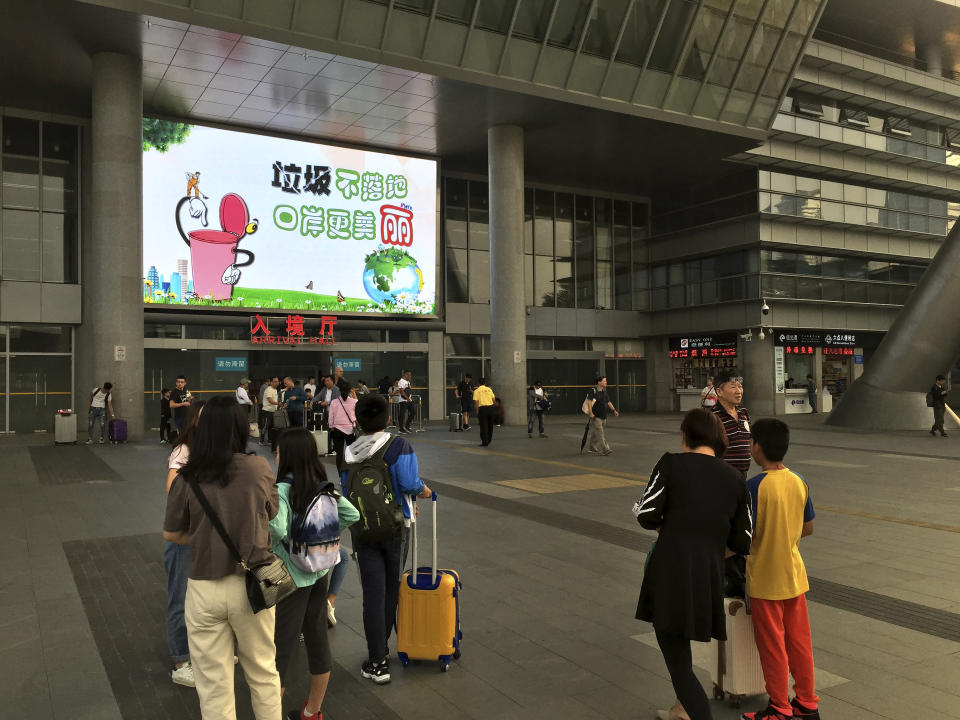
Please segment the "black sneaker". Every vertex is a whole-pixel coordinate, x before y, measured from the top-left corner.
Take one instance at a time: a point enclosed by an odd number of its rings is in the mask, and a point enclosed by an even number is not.
[[[803,718],[807,720],[820,720],[818,709],[810,709],[803,705],[794,697],[791,701],[791,705],[793,709],[793,718]]]
[[[935,437],[936,435],[936,431],[933,429],[932,428],[929,432],[930,435]]]
[[[362,665],[361,672],[361,677],[372,680],[377,684],[384,684],[389,683],[391,679],[388,661],[385,659],[379,663],[375,664],[371,661],[367,661]]]
[[[753,712],[743,713],[741,716],[741,720],[788,720],[792,715],[785,715],[777,710],[773,706],[769,705],[766,708],[758,712]]]
[[[948,434],[944,432],[941,432],[941,437],[945,437],[944,438],[948,437]]]

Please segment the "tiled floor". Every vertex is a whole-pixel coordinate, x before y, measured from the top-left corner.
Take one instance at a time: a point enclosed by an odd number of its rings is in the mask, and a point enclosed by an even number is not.
[[[490,449],[481,449],[475,431],[450,435],[443,426],[412,437],[425,479],[440,491],[440,565],[460,569],[464,581],[463,658],[445,675],[431,662],[395,670],[392,684],[376,688],[356,672],[365,654],[357,574],[351,567],[338,604],[339,625],[331,633],[335,665],[325,707],[325,718],[484,718],[649,718],[672,701],[672,690],[648,626],[633,619],[643,560],[652,536],[638,529],[629,511],[649,470],[664,450],[675,450],[679,416],[633,416],[611,420],[607,434],[615,452],[610,458],[577,455],[579,419],[549,417],[549,439],[527,439],[524,428],[499,428]],[[98,720],[199,717],[194,691],[170,684],[163,626],[164,583],[159,534],[165,450],[150,442],[116,447],[52,448],[52,437],[2,438],[4,499],[0,509],[0,717],[43,717]],[[958,495],[954,468],[960,444],[911,433],[879,435],[826,430],[815,417],[793,418],[794,444],[786,463],[805,476],[820,509],[814,534],[802,547],[812,581],[811,615],[824,718],[960,718],[960,608]],[[300,652],[286,707],[297,705],[306,689],[306,662]],[[253,717],[238,671],[238,714]],[[732,720],[738,711],[714,702],[714,718]],[[763,697],[747,699],[746,709],[762,706]],[[698,647],[700,666],[710,661]]]

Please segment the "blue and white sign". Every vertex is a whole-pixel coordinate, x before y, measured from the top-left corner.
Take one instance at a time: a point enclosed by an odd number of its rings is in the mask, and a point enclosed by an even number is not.
[[[344,373],[357,373],[361,372],[361,358],[338,358],[334,360],[334,367],[341,367]]]
[[[247,361],[246,357],[216,357],[216,372],[241,372],[246,373],[247,369]]]
[[[860,354],[855,354],[854,357],[854,361],[855,365],[863,365],[864,363],[864,355]]]

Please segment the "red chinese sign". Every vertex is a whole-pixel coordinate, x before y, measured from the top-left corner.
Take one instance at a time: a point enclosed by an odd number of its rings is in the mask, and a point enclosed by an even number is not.
[[[380,208],[381,218],[381,244],[389,244],[407,247],[411,246],[413,242],[413,212],[407,208],[390,205],[385,205]]]
[[[286,316],[285,335],[271,333],[268,324],[259,314],[251,318],[251,328],[250,339],[252,344],[283,345],[336,345],[334,331],[337,320],[336,316],[322,316],[320,331],[315,335],[308,335],[304,326],[305,318],[300,315],[290,315]]]

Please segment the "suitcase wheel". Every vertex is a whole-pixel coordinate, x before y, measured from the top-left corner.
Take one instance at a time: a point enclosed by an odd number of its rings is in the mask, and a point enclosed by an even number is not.
[[[400,661],[402,666],[405,667],[409,666],[410,661],[408,655],[405,653],[398,652],[398,658]]]
[[[716,700],[723,700],[725,696],[725,692],[717,684],[713,684],[713,698]]]
[[[441,672],[448,672],[450,667],[450,663],[441,663],[440,668]]]
[[[454,659],[458,659],[461,657],[461,653],[459,647],[454,651],[453,657]]]

